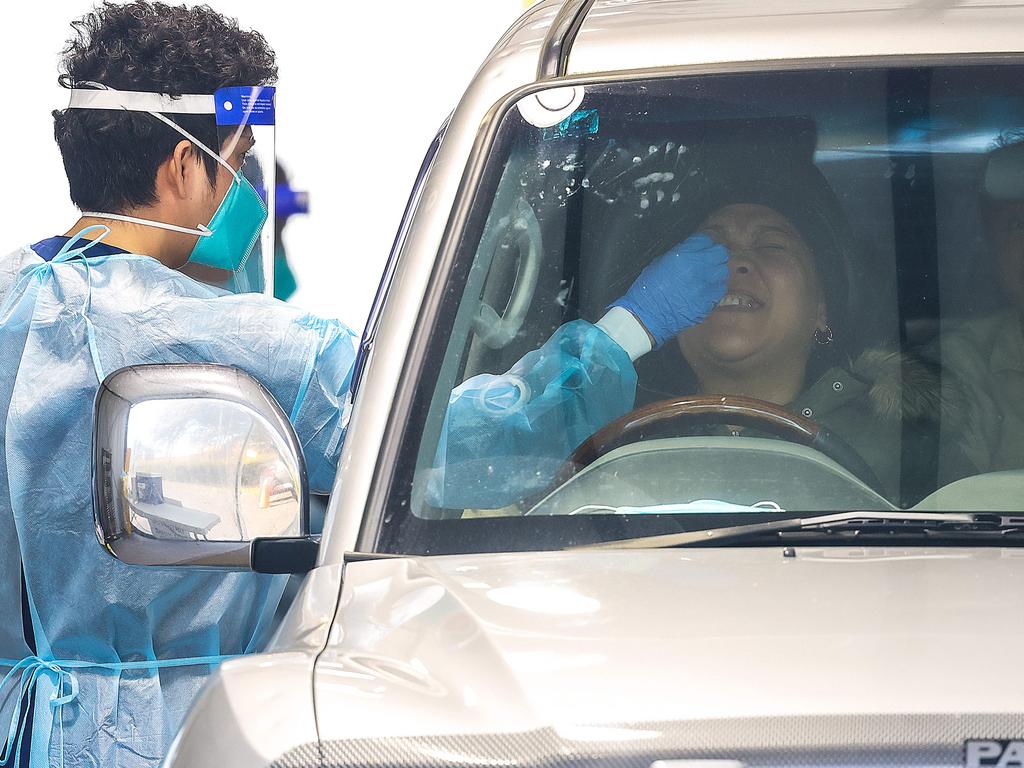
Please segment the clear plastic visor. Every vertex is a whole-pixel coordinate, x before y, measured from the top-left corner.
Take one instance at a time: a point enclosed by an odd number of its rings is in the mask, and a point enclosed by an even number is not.
[[[220,89],[214,95],[218,135],[218,149],[221,159],[239,174],[257,193],[267,214],[264,222],[249,252],[244,255],[236,272],[212,276],[211,282],[234,292],[260,292],[273,295],[273,262],[275,250],[275,203],[276,175],[274,86],[247,86]],[[228,181],[218,171],[218,192]]]

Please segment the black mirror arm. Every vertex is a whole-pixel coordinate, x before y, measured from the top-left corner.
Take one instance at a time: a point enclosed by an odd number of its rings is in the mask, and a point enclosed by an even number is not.
[[[300,574],[309,572],[315,567],[319,551],[320,536],[307,536],[303,537],[266,537],[253,539],[250,545],[250,567],[254,572],[270,574]]]

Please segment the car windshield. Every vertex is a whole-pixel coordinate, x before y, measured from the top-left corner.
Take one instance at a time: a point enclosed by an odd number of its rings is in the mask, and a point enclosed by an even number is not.
[[[815,513],[851,511],[991,512],[1024,510],[1024,111],[1024,68],[1011,63],[940,67],[854,67],[689,75],[593,84],[529,95],[504,113],[491,144],[426,348],[376,546],[397,552],[545,549]]]

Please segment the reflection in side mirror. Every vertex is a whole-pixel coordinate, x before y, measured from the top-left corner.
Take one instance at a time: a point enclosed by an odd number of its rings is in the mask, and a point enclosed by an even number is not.
[[[272,396],[250,376],[236,369],[212,365],[148,365],[122,369],[107,377],[97,395],[93,451],[94,469],[94,511],[100,543],[119,560],[138,565],[186,565],[293,572],[312,568],[317,544],[308,537],[308,497],[302,453],[290,423]]]
[[[283,438],[266,419],[246,405],[212,398],[192,398],[184,400],[150,400],[137,404],[129,410],[121,495],[127,507],[129,526],[142,534],[169,540],[245,541],[261,536],[300,536],[299,461]]]

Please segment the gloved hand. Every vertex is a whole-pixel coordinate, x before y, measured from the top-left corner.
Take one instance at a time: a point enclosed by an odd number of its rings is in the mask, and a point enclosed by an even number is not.
[[[624,296],[613,302],[611,306],[620,306],[632,313],[653,337],[655,349],[684,329],[703,321],[725,294],[729,273],[727,265],[728,250],[705,234],[696,234],[671,249],[645,267]]]

